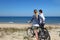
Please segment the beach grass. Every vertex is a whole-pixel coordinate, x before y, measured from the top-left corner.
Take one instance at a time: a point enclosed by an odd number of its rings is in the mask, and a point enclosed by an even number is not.
[[[26,35],[26,31],[28,27],[29,26],[31,25],[25,24],[0,24],[0,40],[6,40],[4,39],[9,40],[7,39],[12,40],[35,40],[33,39],[28,37],[27,33]],[[60,24],[59,26],[57,25],[45,25],[45,29],[46,27],[49,31],[51,38],[51,40],[59,40],[60,36]],[[15,27],[16,27],[16,28],[15,29]]]

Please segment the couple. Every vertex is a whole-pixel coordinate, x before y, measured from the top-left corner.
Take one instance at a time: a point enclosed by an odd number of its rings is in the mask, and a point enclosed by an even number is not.
[[[45,20],[45,16],[44,18],[43,12],[40,8],[39,13],[38,15],[38,12],[35,8],[34,13],[34,14],[32,18],[29,22],[31,23],[32,21],[32,29],[33,29],[37,40],[38,40],[38,35],[36,34],[36,30],[34,30],[38,27],[40,27],[42,30],[44,28]]]

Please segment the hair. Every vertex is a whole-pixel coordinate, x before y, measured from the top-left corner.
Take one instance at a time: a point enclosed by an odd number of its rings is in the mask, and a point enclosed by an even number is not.
[[[34,13],[37,13],[37,9],[36,10],[35,8]]]
[[[42,10],[40,8],[39,12],[42,13]]]
[[[38,12],[35,8],[34,12],[36,16],[37,19],[38,17]]]

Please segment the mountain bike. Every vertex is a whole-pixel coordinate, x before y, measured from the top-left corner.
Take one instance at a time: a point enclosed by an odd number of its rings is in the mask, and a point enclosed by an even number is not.
[[[37,35],[38,35],[38,38],[39,40],[52,40],[50,39],[50,35],[47,29],[45,28],[43,30],[40,27],[37,27]],[[29,27],[27,28],[27,34],[29,37],[34,37],[35,36],[35,34],[33,30],[32,27]],[[44,30],[44,31],[43,31]]]

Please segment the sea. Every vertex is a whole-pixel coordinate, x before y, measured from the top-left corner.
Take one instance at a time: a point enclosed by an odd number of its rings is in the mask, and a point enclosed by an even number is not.
[[[26,22],[32,19],[32,17],[22,16],[24,17],[20,16],[22,17],[0,17],[0,23],[22,23],[20,24],[28,23]],[[55,17],[57,16],[53,17],[45,17],[45,23],[48,24],[60,24],[60,17]]]

